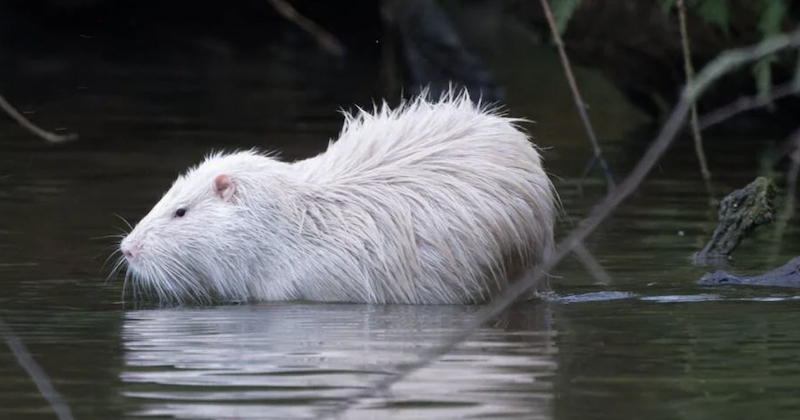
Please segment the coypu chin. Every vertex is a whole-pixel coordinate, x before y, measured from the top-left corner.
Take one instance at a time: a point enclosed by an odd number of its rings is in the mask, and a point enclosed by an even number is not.
[[[485,302],[516,277],[537,266],[553,249],[557,195],[544,169],[537,148],[515,124],[523,120],[503,116],[496,110],[472,102],[466,93],[456,95],[451,91],[438,100],[428,100],[424,94],[391,110],[385,103],[378,110],[347,115],[339,138],[318,156],[290,163],[253,151],[213,154],[178,178],[156,205],[120,243],[129,278],[135,282],[135,289],[154,292],[161,301],[185,302],[299,300],[341,302],[417,304],[473,304]]]

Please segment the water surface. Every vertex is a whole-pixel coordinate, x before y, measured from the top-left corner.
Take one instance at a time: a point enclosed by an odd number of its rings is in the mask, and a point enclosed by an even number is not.
[[[370,76],[375,60],[353,58],[346,77],[334,77],[316,58],[286,55],[261,79],[245,70],[222,79],[240,81],[229,102],[247,113],[232,112],[228,105],[198,100],[210,94],[190,71],[151,74],[144,70],[125,87],[108,67],[83,76],[82,90],[56,97],[38,108],[40,120],[81,132],[86,139],[64,147],[44,146],[4,119],[0,127],[0,314],[52,380],[78,419],[305,419],[364,389],[454,333],[470,318],[476,308],[277,303],[203,308],[139,308],[122,303],[120,279],[106,280],[114,235],[126,226],[116,215],[137,221],[169,186],[177,174],[212,149],[254,146],[280,150],[287,160],[319,152],[341,126],[338,108],[356,103],[367,105],[380,89]],[[797,293],[791,290],[697,288],[692,283],[705,271],[689,266],[689,256],[703,246],[715,224],[715,210],[709,208],[690,141],[683,139],[640,188],[586,243],[613,279],[611,286],[593,286],[594,278],[570,257],[551,280],[557,296],[544,302],[520,304],[487,325],[456,350],[393,387],[392,392],[358,403],[343,419],[606,419],[797,418],[800,414],[800,338]],[[530,64],[518,58],[515,67],[502,67],[512,112],[538,121],[528,128],[546,151],[547,168],[556,181],[567,213],[560,223],[560,235],[569,230],[605,191],[595,174],[580,196],[577,181],[590,152],[554,59],[546,62],[533,52]],[[590,75],[582,74],[596,128],[618,179],[629,171],[641,155],[653,133],[637,130],[636,115]],[[0,345],[0,419],[53,419],[49,406],[8,349]],[[716,189],[726,193],[757,176],[759,144],[749,138],[707,138]],[[761,270],[781,264],[799,253],[797,223],[789,223],[779,243],[771,226],[741,246],[735,260],[738,270]]]

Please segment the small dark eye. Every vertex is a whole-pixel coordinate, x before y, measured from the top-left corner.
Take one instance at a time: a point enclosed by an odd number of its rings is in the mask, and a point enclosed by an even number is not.
[[[175,215],[177,217],[183,217],[186,213],[186,209],[184,208],[180,208],[176,210]]]

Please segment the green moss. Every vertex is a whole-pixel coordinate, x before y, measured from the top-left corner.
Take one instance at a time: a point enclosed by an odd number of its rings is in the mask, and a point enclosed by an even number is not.
[[[699,265],[714,264],[714,260],[726,260],[743,239],[758,226],[772,222],[775,216],[773,200],[776,194],[776,188],[774,183],[771,179],[764,177],[758,177],[745,187],[734,191],[723,199],[720,203],[718,213],[718,224],[709,243],[695,257],[695,263]]]

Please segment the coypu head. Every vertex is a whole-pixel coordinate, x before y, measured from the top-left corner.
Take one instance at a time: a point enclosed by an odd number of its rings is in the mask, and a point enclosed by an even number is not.
[[[207,156],[203,163],[189,170],[177,179],[160,200],[118,245],[123,258],[117,264],[127,264],[126,286],[130,277],[135,295],[142,291],[155,293],[160,301],[193,302],[210,302],[220,297],[228,301],[245,300],[248,296],[246,282],[240,277],[248,275],[254,258],[266,258],[269,253],[267,249],[257,255],[245,245],[264,241],[270,235],[263,234],[256,221],[270,225],[269,205],[258,205],[258,215],[252,214],[254,195],[263,198],[271,188],[263,178],[279,180],[284,163],[263,155],[250,151],[223,155],[219,153]],[[262,241],[253,242],[254,235],[262,235]]]

